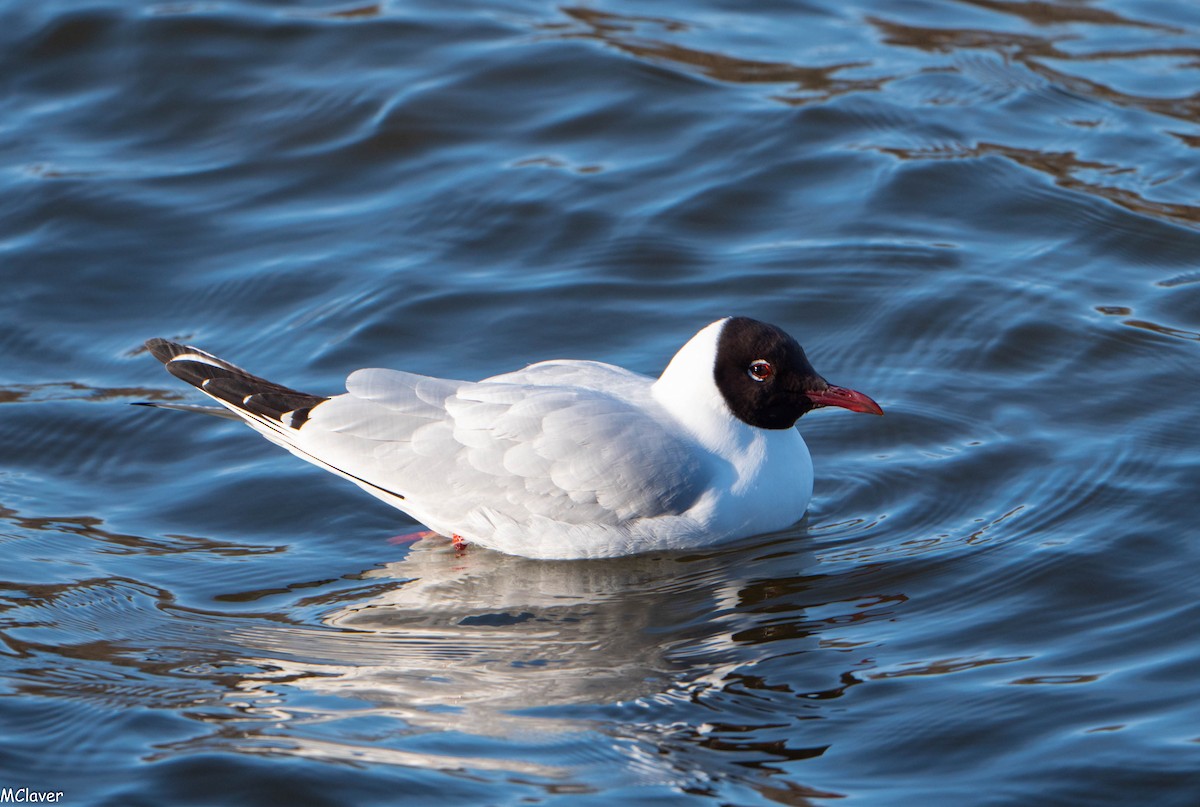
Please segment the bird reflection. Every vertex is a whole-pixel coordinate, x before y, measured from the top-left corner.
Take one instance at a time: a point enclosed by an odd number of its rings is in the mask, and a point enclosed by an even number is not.
[[[262,651],[263,657],[245,659],[264,673],[245,678],[243,693],[282,681],[316,692],[365,701],[414,725],[444,731],[469,726],[472,733],[496,735],[529,730],[537,717],[517,712],[544,707],[615,703],[658,695],[695,676],[686,662],[672,656],[681,627],[713,619],[736,606],[740,585],[728,579],[722,552],[704,556],[656,555],[592,562],[530,560],[477,549],[457,554],[444,538],[426,538],[414,544],[406,558],[362,575],[372,581],[394,580],[397,585],[372,599],[340,607],[322,618],[326,630],[293,626],[253,631],[241,641]],[[556,717],[549,721],[560,731],[576,728]]]

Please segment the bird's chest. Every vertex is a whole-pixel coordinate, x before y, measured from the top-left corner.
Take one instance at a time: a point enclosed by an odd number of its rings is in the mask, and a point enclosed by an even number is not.
[[[717,527],[727,532],[746,535],[783,529],[796,522],[803,514],[811,498],[813,483],[813,468],[810,453],[800,434],[794,429],[769,431],[761,430],[731,459],[729,484],[723,492],[723,502],[718,506]]]

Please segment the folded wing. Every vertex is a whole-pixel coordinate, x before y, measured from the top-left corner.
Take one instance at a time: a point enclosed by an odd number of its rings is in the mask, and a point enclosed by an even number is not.
[[[618,527],[640,517],[682,514],[695,502],[705,484],[703,462],[695,447],[628,398],[569,383],[605,373],[605,365],[594,365],[581,375],[575,367],[540,367],[479,382],[449,381],[389,370],[359,370],[347,380],[348,393],[316,405],[294,437],[299,448],[351,476],[403,496],[403,508],[436,529],[462,523],[461,530],[499,520],[522,523],[532,515],[567,524],[603,524]],[[619,384],[648,386],[649,380],[614,367]]]

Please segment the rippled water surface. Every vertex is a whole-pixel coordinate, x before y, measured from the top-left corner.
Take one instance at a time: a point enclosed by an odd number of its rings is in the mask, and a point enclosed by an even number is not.
[[[1200,301],[1200,6],[1188,0],[900,0],[634,3],[162,2],[51,0],[0,4],[0,712],[0,787],[63,792],[60,804],[567,804],[1200,805],[1200,430],[1196,421]],[[543,562],[390,539],[418,525],[341,481],[301,463],[234,423],[130,406],[135,400],[195,400],[140,347],[148,336],[186,338],[274,379],[313,392],[337,392],[348,370],[371,364],[474,379],[554,356],[602,359],[654,374],[698,327],[731,312],[776,322],[797,336],[822,374],[880,400],[884,419],[823,410],[800,421],[818,470],[813,508],[794,529],[706,552],[590,562]]]

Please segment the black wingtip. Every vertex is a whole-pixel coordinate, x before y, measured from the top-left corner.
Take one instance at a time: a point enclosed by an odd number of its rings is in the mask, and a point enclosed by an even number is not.
[[[145,342],[145,346],[154,357],[165,364],[175,357],[192,349],[187,346],[161,338],[151,338]]]
[[[238,415],[226,408],[190,404],[143,401],[136,401],[129,404],[157,409],[165,409],[196,413],[234,420],[241,420]]]
[[[167,371],[176,377],[200,389],[210,396],[246,412],[267,417],[282,422],[284,414],[294,413],[287,425],[297,429],[305,423],[312,408],[328,397],[308,394],[265,380],[198,348],[160,338],[151,338],[144,344],[154,357],[163,363]]]

